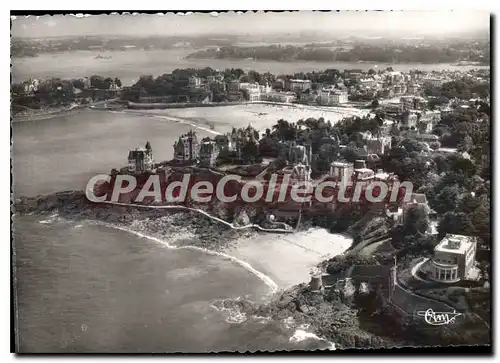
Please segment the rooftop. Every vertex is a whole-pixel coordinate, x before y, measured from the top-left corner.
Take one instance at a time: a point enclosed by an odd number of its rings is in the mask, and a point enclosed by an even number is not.
[[[334,161],[329,165],[336,167],[353,167],[353,164],[351,163],[338,161]]]
[[[425,194],[421,193],[412,193],[411,198],[409,202],[411,203],[426,204],[427,202],[427,200]]]
[[[354,171],[362,174],[366,173],[367,174],[374,175],[374,173],[372,169],[366,168],[361,168],[357,169],[354,169]]]
[[[439,243],[434,249],[435,252],[443,252],[459,254],[463,254],[470,249],[475,242],[475,237],[469,236],[460,235],[452,234],[447,234]],[[455,248],[452,246],[455,245]]]
[[[390,174],[385,172],[379,172],[375,174],[375,178],[381,180],[387,180],[390,176]]]

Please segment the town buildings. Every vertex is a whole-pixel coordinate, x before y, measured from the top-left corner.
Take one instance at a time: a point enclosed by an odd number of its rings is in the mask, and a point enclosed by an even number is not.
[[[260,85],[260,84],[256,82],[257,83],[240,83],[239,85],[239,89],[244,91],[247,95],[249,101],[252,102],[256,102],[261,101],[263,95],[271,94],[272,88],[267,81],[264,85]]]
[[[404,79],[404,77],[401,72],[395,71],[391,71],[386,74],[386,81],[389,85],[393,85],[403,81]]]
[[[135,173],[139,173],[152,170],[153,168],[153,155],[151,146],[148,140],[144,148],[139,148],[139,147],[134,150],[129,150],[128,161],[128,171]]]
[[[311,163],[312,155],[312,149],[310,145],[297,145],[296,142],[291,142],[287,144],[288,148],[288,157],[287,159],[290,163],[295,164],[300,163],[309,165]]]
[[[375,174],[373,170],[368,168],[367,168],[365,160],[356,160],[353,165],[354,169],[354,179],[357,181],[370,181],[374,179]]]
[[[232,81],[228,83],[227,88],[229,92],[239,92],[240,88],[240,82],[237,80],[232,80]]]
[[[174,159],[179,162],[193,162],[197,159],[199,155],[200,145],[195,132],[191,130],[186,134],[182,135],[177,142],[174,143]]]
[[[318,97],[318,96],[317,92],[312,90],[313,89],[308,89],[300,93],[300,98],[299,98],[302,103],[314,103],[317,101]]]
[[[37,79],[31,79],[28,81],[24,82],[24,93],[27,95],[31,95],[35,93],[37,91],[40,84],[40,81]]]
[[[405,223],[405,222],[408,217],[409,211],[414,208],[420,208],[426,215],[430,215],[431,210],[426,197],[424,193],[412,193],[409,201],[405,202],[402,206],[401,223]]]
[[[371,78],[361,78],[359,82],[362,87],[369,88],[375,87],[375,86],[377,83],[375,79]]]
[[[435,87],[440,87],[444,82],[445,84],[445,79],[440,77],[436,77],[431,76],[424,78],[423,81],[424,84],[429,85]]]
[[[431,111],[427,110],[423,112],[422,111],[419,121],[419,131],[423,134],[432,132],[432,131],[436,125],[440,122],[441,118],[441,111],[437,110]]]
[[[407,85],[407,94],[410,95],[417,95],[420,93],[421,87],[420,85],[415,83],[416,84],[412,83]]]
[[[422,142],[427,142],[427,143],[440,141],[438,136],[433,134],[422,133],[417,129],[413,129],[415,130],[408,130],[401,133],[404,136],[409,139],[413,139]]]
[[[391,143],[392,139],[389,137],[382,136],[374,137],[372,136],[366,139],[366,150],[368,154],[373,154],[382,155],[386,152],[385,151],[391,148]]]
[[[296,94],[292,92],[272,92],[265,94],[261,94],[261,100],[264,101],[271,102],[288,103],[292,103],[295,99],[296,101]]]
[[[218,156],[220,151],[215,141],[211,140],[201,141],[199,156],[200,165],[203,166],[211,167],[215,165]]]
[[[354,172],[354,164],[350,163],[338,161],[335,161],[330,164],[330,176],[334,177],[341,185],[346,186],[352,180],[352,176]]]
[[[402,105],[402,109],[405,110],[424,110],[427,104],[427,102],[424,98],[415,96],[403,96],[399,99]]]
[[[418,112],[414,110],[407,110],[402,113],[402,126],[404,126],[411,129],[412,128],[416,128],[417,125],[420,117]]]
[[[317,103],[323,105],[337,105],[345,103],[348,101],[348,97],[347,92],[338,90],[336,89],[323,89],[318,92]]]
[[[431,275],[434,280],[442,282],[455,282],[461,279],[466,279],[470,270],[474,265],[477,246],[477,241],[475,237],[452,234],[447,234],[434,249],[434,255],[432,259],[432,271]]]
[[[202,82],[201,78],[197,76],[191,76],[190,78],[189,76],[188,83],[189,87],[196,88],[201,86]]]
[[[344,78],[352,82],[359,82],[360,80],[363,76],[363,70],[361,69],[345,69],[344,72]]]
[[[289,90],[296,91],[304,91],[307,89],[311,88],[312,84],[311,80],[291,79],[289,82]]]

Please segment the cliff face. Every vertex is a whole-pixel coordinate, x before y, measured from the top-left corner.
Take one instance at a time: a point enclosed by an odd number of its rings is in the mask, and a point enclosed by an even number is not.
[[[263,187],[262,197],[250,203],[242,199],[242,192],[246,193],[244,187],[247,182],[256,180],[251,177],[242,177],[240,181],[232,179],[226,181],[223,188],[223,192],[226,197],[236,197],[231,203],[236,206],[251,205],[255,208],[264,208],[268,210],[277,209],[291,211],[297,211],[301,210],[305,213],[314,214],[324,214],[339,209],[351,208],[351,204],[356,204],[368,210],[375,205],[382,207],[387,203],[399,204],[405,193],[404,187],[399,189],[395,201],[390,201],[392,190],[388,193],[386,198],[379,202],[369,202],[364,194],[367,190],[366,185],[362,186],[359,200],[352,203],[326,203],[318,201],[315,197],[316,193],[311,193],[312,201],[303,203],[293,200],[292,195],[293,182],[289,183],[286,187],[282,187],[283,175],[277,177],[276,183],[270,183],[268,179],[259,180]],[[176,201],[172,203],[188,206],[195,204],[209,204],[217,202],[216,188],[224,177],[230,174],[216,172],[212,170],[193,167],[174,167],[169,170],[167,175],[163,170],[157,172],[160,181],[161,197],[162,201],[168,201],[167,197],[181,197],[182,201]],[[128,193],[120,194],[118,202],[129,203],[136,201],[137,197],[152,173],[145,173],[140,175],[133,175],[138,184],[134,190]],[[210,202],[193,201],[191,193],[193,186],[200,182],[210,183],[213,187],[213,191],[208,193],[202,193],[201,196],[210,196]],[[95,195],[100,196],[106,195],[106,200],[110,200],[116,185],[116,178],[118,174],[114,174],[109,182],[102,182],[95,189]],[[338,201],[340,188],[325,184],[321,191],[321,195],[325,198],[331,197],[334,201]],[[344,198],[352,199],[355,194],[355,185],[346,187]],[[250,197],[254,197],[256,193],[255,188],[251,187],[246,191]],[[154,197],[147,197],[140,203],[149,204],[154,202]],[[189,178],[184,188],[179,187],[184,178]],[[380,189],[374,189],[373,193],[376,197]],[[327,178],[321,182],[331,181]]]

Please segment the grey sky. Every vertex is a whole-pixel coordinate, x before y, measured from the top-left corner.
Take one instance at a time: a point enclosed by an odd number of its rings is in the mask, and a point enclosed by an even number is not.
[[[260,34],[274,32],[321,31],[334,33],[365,32],[403,34],[452,33],[489,28],[489,13],[484,11],[469,11],[386,11],[382,12],[368,11],[349,11],[321,13],[317,12],[269,13],[248,13],[240,15],[233,13],[222,13],[215,17],[208,14],[175,15],[169,14],[163,16],[153,15],[93,15],[89,17],[79,18],[72,16],[19,17],[13,21],[12,36],[31,37],[70,36],[75,35],[178,35],[215,33],[226,34]]]

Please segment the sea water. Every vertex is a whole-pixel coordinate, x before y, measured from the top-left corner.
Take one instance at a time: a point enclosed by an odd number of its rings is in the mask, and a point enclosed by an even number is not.
[[[14,220],[14,239],[16,275],[17,320],[19,352],[190,352],[319,349],[331,348],[331,343],[323,341],[296,324],[257,316],[247,316],[238,310],[221,308],[220,301],[227,299],[246,299],[263,303],[277,287],[272,280],[243,261],[199,249],[174,249],[168,242],[105,225],[86,222],[69,222],[54,214],[39,216],[16,216]],[[39,121],[13,123],[13,150],[14,195],[18,197],[82,188],[92,174],[109,172],[111,168],[124,166],[129,149],[150,140],[157,160],[170,159],[173,150],[172,145],[177,135],[188,130],[188,126],[160,119],[96,111],[84,111],[74,115]]]

